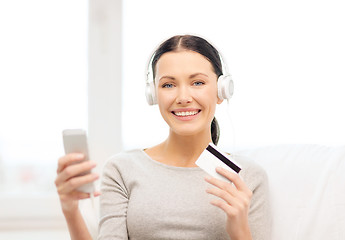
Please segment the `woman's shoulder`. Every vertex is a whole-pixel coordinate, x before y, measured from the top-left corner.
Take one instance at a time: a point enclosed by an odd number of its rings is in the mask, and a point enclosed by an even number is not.
[[[267,180],[267,174],[263,167],[254,160],[243,155],[237,154],[235,154],[231,157],[240,165],[241,169],[240,175],[251,189],[255,189],[257,186],[262,184],[266,184]]]
[[[105,163],[103,166],[103,170],[106,171],[110,169],[120,171],[125,171],[133,169],[142,167],[141,165],[145,163],[146,162],[142,160],[146,158],[144,151],[141,149],[130,149],[132,150],[127,150],[117,153],[113,155],[105,161]]]
[[[109,158],[106,161],[103,166],[103,171],[102,171],[104,176],[111,176],[120,175],[122,176],[127,174],[133,172],[133,170],[143,168],[142,164],[143,165],[145,161],[141,161],[145,156],[143,150],[139,149],[131,149],[133,150],[128,150],[117,153],[113,155]]]
[[[126,150],[115,154],[108,158],[105,164],[106,165],[113,165],[124,164],[129,163],[143,156],[143,150],[139,149],[133,149],[129,150]]]
[[[242,169],[246,170],[253,171],[265,172],[261,165],[256,162],[255,159],[253,159],[241,154],[231,154],[230,156],[238,163],[241,165]]]

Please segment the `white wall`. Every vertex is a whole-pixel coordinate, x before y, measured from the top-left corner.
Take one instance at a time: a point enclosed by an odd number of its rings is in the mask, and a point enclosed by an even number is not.
[[[280,1],[268,0],[257,1],[253,0],[238,1],[216,0],[212,1],[194,0],[187,1],[177,0],[167,6],[166,1],[154,0],[143,1],[127,0],[124,4],[124,47],[123,136],[125,148],[146,147],[156,144],[164,139],[168,133],[168,128],[161,118],[157,107],[147,107],[144,94],[144,88],[146,65],[152,51],[165,39],[176,34],[190,33],[203,36],[211,41],[222,53],[227,62],[235,83],[235,91],[228,110],[226,104],[222,104],[216,114],[219,120],[221,129],[220,145],[231,150],[234,140],[238,148],[252,146],[286,143],[340,144],[345,142],[345,116],[342,112],[345,96],[342,92],[345,88],[345,45],[344,24],[345,20],[344,9],[344,2],[340,0],[321,1],[301,0]],[[233,130],[230,121],[228,111],[233,123]]]

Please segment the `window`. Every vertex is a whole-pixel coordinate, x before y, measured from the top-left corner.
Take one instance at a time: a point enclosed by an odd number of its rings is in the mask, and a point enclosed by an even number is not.
[[[43,200],[52,195],[56,198],[55,183],[57,160],[63,153],[62,140],[62,130],[66,128],[87,128],[87,40],[88,10],[87,1],[50,1],[36,0],[30,1],[16,0],[14,1],[0,1],[0,26],[1,30],[0,51],[0,104],[1,114],[0,123],[0,196],[2,211],[6,208],[11,208],[10,217],[5,214],[1,216],[0,220],[8,222],[15,217],[21,216],[25,218],[35,215],[43,216],[44,206],[52,206],[50,202],[41,205],[42,212],[38,213],[37,208],[30,208],[30,202],[39,207],[39,199]],[[24,208],[16,199],[22,199],[26,203]],[[49,210],[59,211],[59,208]]]

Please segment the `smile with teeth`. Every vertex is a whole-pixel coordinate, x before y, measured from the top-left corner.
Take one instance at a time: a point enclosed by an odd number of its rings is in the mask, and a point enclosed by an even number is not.
[[[195,115],[199,113],[199,111],[188,111],[184,112],[173,112],[174,115],[179,116],[191,116]]]

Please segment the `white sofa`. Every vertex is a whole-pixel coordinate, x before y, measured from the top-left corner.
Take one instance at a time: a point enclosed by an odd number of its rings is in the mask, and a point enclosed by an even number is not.
[[[240,151],[236,154],[244,155],[261,165],[267,171],[270,187],[270,197],[272,212],[272,240],[345,240],[345,145],[334,147],[315,145],[277,145],[250,149]],[[90,229],[95,237],[97,234],[97,222],[88,202],[84,208],[84,214]]]
[[[269,180],[271,205],[273,221],[272,224],[272,240],[345,240],[345,146],[330,147],[317,145],[276,145],[241,151],[239,153],[245,155],[262,166],[266,170]]]

